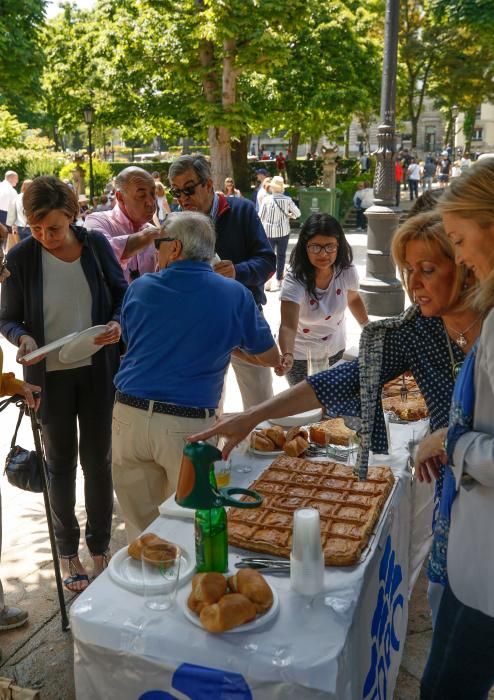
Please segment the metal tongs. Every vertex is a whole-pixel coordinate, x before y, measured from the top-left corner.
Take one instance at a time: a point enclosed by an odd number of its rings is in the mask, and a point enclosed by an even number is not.
[[[235,563],[235,568],[250,568],[263,571],[263,573],[266,573],[282,575],[289,575],[290,571],[290,564],[289,560],[278,560],[261,557],[242,557],[239,561]]]

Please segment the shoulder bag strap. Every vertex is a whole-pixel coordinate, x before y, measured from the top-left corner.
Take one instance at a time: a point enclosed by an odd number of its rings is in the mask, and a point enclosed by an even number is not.
[[[113,300],[101,263],[99,256],[95,248],[92,243],[91,239],[91,235],[88,231],[87,236],[87,240],[88,246],[93,256],[97,266],[100,277],[102,281],[105,292],[110,309],[110,312],[113,307]]]
[[[285,211],[280,205],[277,200],[273,197],[273,200],[280,211],[289,219],[289,213],[285,212]]]
[[[17,436],[18,432],[22,419],[24,415],[24,405],[22,405],[19,410],[19,414],[16,425],[13,437],[11,441],[11,446],[10,444],[11,450],[16,444]]]

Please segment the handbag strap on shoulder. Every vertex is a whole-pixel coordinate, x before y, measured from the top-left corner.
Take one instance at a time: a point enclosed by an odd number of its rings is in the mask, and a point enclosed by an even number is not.
[[[11,443],[11,450],[16,444],[17,436],[18,432],[25,410],[24,404],[22,404],[19,409],[19,414],[16,425],[13,437]]]

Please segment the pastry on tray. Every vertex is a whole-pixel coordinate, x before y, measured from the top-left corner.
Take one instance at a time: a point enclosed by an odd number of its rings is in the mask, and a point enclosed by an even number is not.
[[[383,398],[392,397],[400,397],[402,391],[405,386],[408,394],[417,395],[421,393],[413,376],[409,374],[404,374],[384,384],[382,394]]]
[[[383,409],[395,414],[400,420],[407,421],[416,421],[428,417],[429,413],[423,397],[420,395],[417,397],[409,397],[404,401],[399,397],[389,397],[382,400]]]
[[[342,418],[335,418],[317,423],[310,426],[310,438],[311,442],[321,445],[331,444],[345,446],[349,446],[357,433],[346,426]]]
[[[300,427],[292,427],[286,433],[281,426],[274,426],[254,431],[251,433],[250,442],[251,449],[262,452],[284,451],[291,456],[298,456],[304,453],[309,446],[308,439],[308,434],[306,430]]]
[[[249,486],[265,496],[262,505],[254,510],[230,508],[228,515],[229,545],[241,548],[288,558],[290,553],[294,511],[299,508],[310,507],[318,508],[320,515],[322,544],[326,565],[347,566],[357,563],[374,529],[394,483],[394,477],[389,467],[369,467],[367,481],[359,481],[353,474],[351,467],[342,464],[312,461],[281,455]]]
[[[222,633],[253,620],[259,615],[265,614],[273,605],[273,592],[261,574],[255,570],[247,568],[239,571],[228,579],[220,573],[212,572],[197,574],[192,581],[192,589],[187,601],[187,605],[191,611],[199,616],[202,626],[211,633]]]

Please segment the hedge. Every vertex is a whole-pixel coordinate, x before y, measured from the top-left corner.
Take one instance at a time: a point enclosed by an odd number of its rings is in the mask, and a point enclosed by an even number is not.
[[[25,179],[31,179],[39,175],[46,174],[51,174],[58,175],[67,158],[66,154],[47,151],[37,151],[25,149],[0,149],[0,179],[3,180],[6,171],[11,170],[16,171],[21,182]]]

